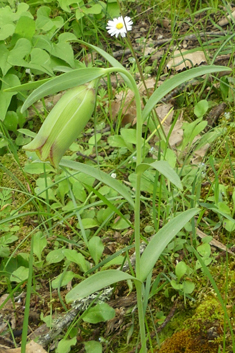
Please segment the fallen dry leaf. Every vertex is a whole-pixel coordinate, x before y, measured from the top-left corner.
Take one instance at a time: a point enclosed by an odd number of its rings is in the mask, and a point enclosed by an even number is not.
[[[144,56],[148,56],[148,55],[152,54],[152,53],[157,51],[154,47],[146,46],[145,46],[143,50],[143,54]]]
[[[151,60],[154,61],[154,60],[158,60],[163,57],[164,53],[164,50],[159,50],[158,48],[158,50],[154,52],[151,56]]]
[[[122,119],[122,126],[125,126],[127,124],[136,125],[136,108],[134,98],[134,94],[130,89],[126,92],[122,91],[115,96],[115,101],[113,101],[111,105],[112,113],[112,118],[115,118],[121,111]],[[174,112],[172,104],[168,103],[164,103],[159,105],[156,109],[156,112],[160,120],[163,121],[162,126],[167,137],[171,128],[172,120]],[[183,139],[183,131],[182,127],[183,123],[183,113],[182,111],[172,131],[169,139],[169,143],[170,147],[176,150],[178,146],[182,143]],[[207,151],[210,146],[207,144],[200,149],[195,152],[193,158],[193,164],[197,164],[201,162]],[[151,78],[146,81],[147,90],[148,88],[151,92],[154,88],[156,83],[154,78]],[[138,86],[141,96],[146,95],[146,89],[141,81]],[[200,138],[200,134],[194,138],[193,144]],[[154,138],[154,144],[156,141]]]
[[[153,92],[154,88],[156,84],[156,81],[154,77],[151,77],[145,80],[145,85],[141,82],[138,84],[138,88],[141,95],[145,94],[146,95],[147,93],[145,89],[145,87],[146,86],[149,91],[149,93]]]
[[[225,246],[225,245],[218,241],[213,239],[210,243],[210,245],[212,245],[224,251],[226,251],[231,254],[234,255],[235,255],[235,253],[234,253]],[[207,236],[207,234],[206,234],[199,229],[197,227],[196,232],[196,234],[201,238],[203,238]]]
[[[169,28],[171,23],[171,21],[169,19],[165,18],[160,18],[162,19],[158,19],[157,22],[158,25],[165,28]]]
[[[121,110],[122,120],[122,126],[124,126],[129,123],[133,125],[135,124],[136,112],[136,107],[134,98],[134,94],[132,90],[128,90],[127,92],[123,91],[119,92],[121,93],[116,94],[115,99],[111,104],[111,110],[112,118],[114,119],[120,112]],[[156,83],[155,79],[154,78],[150,78],[144,81],[147,89],[151,92],[152,92]],[[138,85],[138,88],[141,96],[147,95],[147,93],[144,85],[141,81]]]
[[[182,111],[172,131],[169,139],[169,143],[170,147],[174,149],[181,144],[181,143],[183,139],[183,131],[182,127],[183,123],[183,113]],[[168,118],[164,124],[163,122],[163,126],[166,136],[168,135],[171,128],[171,121],[168,121]],[[172,111],[171,115],[172,117],[173,115],[173,111]]]
[[[4,306],[4,309],[7,310],[13,310],[14,307],[13,306],[12,300],[10,299],[9,299]],[[0,298],[0,306],[2,305],[5,300],[9,297],[9,294],[5,293],[7,294],[3,294]]]
[[[207,143],[199,149],[195,151],[194,150],[193,156],[191,161],[193,165],[201,163],[207,152],[210,146],[210,145],[211,144]]]
[[[120,327],[124,320],[125,311],[123,307],[119,307],[121,308],[116,308],[115,311],[116,312],[115,317],[107,322],[107,327],[105,335],[109,335],[110,334],[115,330],[116,330]]]
[[[156,110],[157,114],[161,121],[163,121],[164,119],[163,126],[169,126],[171,124],[173,116],[173,109],[170,113],[170,111],[173,107],[171,103],[165,103],[167,104],[162,104],[157,107]],[[165,119],[166,115],[168,117]]]
[[[48,352],[44,350],[42,346],[37,343],[33,341],[30,341],[26,346],[26,353],[46,353]],[[21,353],[21,347],[13,349],[10,349],[4,346],[0,346],[0,353]]]
[[[234,11],[230,14],[232,15],[229,15],[226,17],[220,20],[218,23],[219,26],[224,26],[228,24],[230,19],[235,18],[235,11]]]
[[[204,53],[203,51],[199,51],[193,52],[191,53],[186,50],[182,49],[181,51],[178,50],[172,53],[173,58],[168,61],[167,65],[167,69],[174,69],[177,71],[181,71],[186,68],[190,68],[194,66],[199,65],[204,62],[206,62],[206,58]]]

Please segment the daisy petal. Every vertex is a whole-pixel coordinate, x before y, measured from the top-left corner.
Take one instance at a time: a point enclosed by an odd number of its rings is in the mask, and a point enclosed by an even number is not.
[[[121,16],[117,18],[112,19],[114,20],[109,20],[106,27],[108,33],[112,36],[116,35],[116,39],[120,33],[121,37],[126,37],[126,32],[132,30],[132,26],[133,22],[130,17],[127,16],[124,18]]]

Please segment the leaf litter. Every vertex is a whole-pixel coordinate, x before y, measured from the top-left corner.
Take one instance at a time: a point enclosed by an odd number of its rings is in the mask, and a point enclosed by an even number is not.
[[[26,346],[25,353],[47,353],[47,351],[43,349],[43,347],[37,343],[32,340]],[[21,347],[12,349],[4,346],[0,345],[0,353],[21,353]]]

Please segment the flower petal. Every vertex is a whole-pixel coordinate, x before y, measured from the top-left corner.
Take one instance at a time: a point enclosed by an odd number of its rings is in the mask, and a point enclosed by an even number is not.
[[[126,37],[126,32],[132,30],[132,26],[133,22],[130,17],[127,16],[124,18],[121,16],[117,18],[112,19],[114,20],[109,20],[106,27],[108,33],[112,36],[116,35],[116,39],[120,33],[121,37]],[[124,26],[120,26],[121,23]],[[122,28],[119,28],[120,27]]]

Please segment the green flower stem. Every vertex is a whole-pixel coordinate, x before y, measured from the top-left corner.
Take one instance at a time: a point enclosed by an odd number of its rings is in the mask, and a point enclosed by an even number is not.
[[[130,50],[134,58],[140,75],[142,83],[143,83],[146,93],[148,99],[150,98],[149,91],[146,85],[146,84],[142,69],[139,62],[138,58],[134,49],[132,45],[129,33],[127,32],[127,36],[128,37],[124,38],[128,47]],[[166,141],[166,135],[164,129],[163,129],[161,121],[155,111],[153,109],[153,116],[157,122],[159,127],[160,127],[159,134],[160,132],[160,136],[162,136],[164,141]],[[156,128],[155,131],[158,131]]]
[[[121,73],[127,76],[130,81],[135,97],[136,107],[137,121],[136,138],[137,142],[136,147],[136,168],[142,161],[142,125],[143,123],[141,105],[141,99],[139,91],[135,81],[131,74],[125,69],[114,67],[106,69],[106,73],[117,72]],[[135,197],[135,204],[134,215],[135,223],[134,227],[135,231],[135,245],[136,261],[135,270],[137,279],[140,279],[140,199],[141,175],[139,172],[137,175]],[[141,341],[142,348],[141,353],[147,353],[146,346],[145,328],[144,319],[144,315],[142,297],[142,283],[136,280],[135,287],[136,285],[138,313]]]

